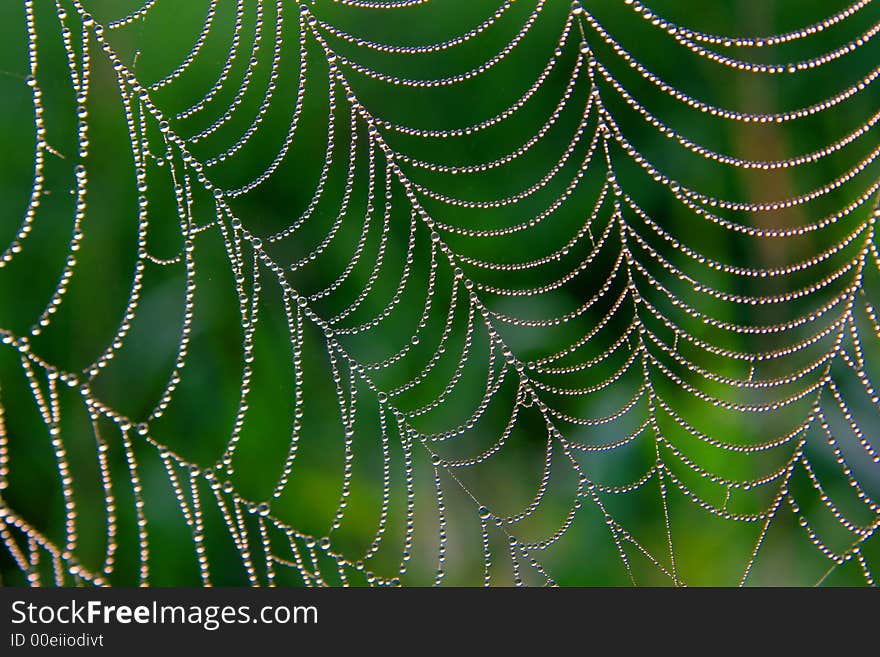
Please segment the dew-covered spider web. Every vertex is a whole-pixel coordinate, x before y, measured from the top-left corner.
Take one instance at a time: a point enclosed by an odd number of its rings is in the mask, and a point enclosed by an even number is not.
[[[0,116],[4,122],[0,176],[0,571],[4,583],[40,585],[217,585],[876,584],[880,563],[880,342],[878,249],[880,6],[868,0],[279,0],[7,0],[0,9]]]

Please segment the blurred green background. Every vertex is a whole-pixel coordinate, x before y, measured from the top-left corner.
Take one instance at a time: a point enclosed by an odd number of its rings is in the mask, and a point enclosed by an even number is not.
[[[413,183],[455,198],[489,202],[529,188],[555,166],[582,124],[583,135],[553,178],[522,202],[498,208],[467,208],[419,195],[422,211],[443,226],[487,230],[524,223],[562,197],[583,162],[598,124],[595,108],[583,119],[591,84],[584,65],[557,120],[521,158],[485,172],[453,175],[412,166],[413,159],[461,167],[501,158],[529,141],[554,112],[580,55],[581,26],[557,44],[572,4],[549,0],[519,44],[493,68],[459,84],[425,88],[386,83],[355,71],[350,62],[401,78],[436,80],[470,71],[505,48],[537,6],[518,0],[476,38],[436,53],[385,54],[332,35],[326,25],[374,42],[404,46],[443,42],[478,26],[500,8],[498,0],[435,0],[410,8],[378,11],[322,0],[305,4],[317,20],[310,24],[296,2],[219,0],[208,36],[179,78],[149,91],[150,112],[137,96],[188,59],[212,2],[159,0],[143,19],[102,33],[119,71],[86,26],[90,82],[85,114],[79,116],[69,61],[81,75],[84,26],[73,2],[34,0],[37,70],[47,132],[44,195],[22,252],[0,270],[0,328],[16,338],[29,335],[55,290],[72,242],[76,165],[87,168],[86,212],[73,275],[52,324],[29,339],[33,377],[29,380],[17,342],[0,347],[0,394],[9,454],[2,503],[60,549],[68,540],[57,456],[35,392],[57,390],[57,423],[73,481],[77,542],[71,561],[97,574],[107,565],[108,544],[116,545],[110,583],[139,582],[138,524],[125,441],[130,439],[144,493],[151,584],[192,585],[200,582],[191,528],[187,526],[155,443],[195,466],[213,584],[246,585],[248,574],[203,473],[228,455],[232,466],[218,476],[234,486],[219,498],[269,501],[289,451],[298,386],[303,400],[296,460],[287,487],[271,504],[272,517],[298,532],[295,544],[304,556],[315,548],[307,537],[330,537],[328,554],[315,552],[325,583],[340,583],[335,557],[351,584],[367,583],[366,571],[414,585],[434,582],[439,536],[434,470],[428,450],[399,432],[391,409],[377,402],[376,390],[391,392],[419,374],[438,349],[455,288],[458,299],[444,353],[423,383],[391,399],[403,413],[420,408],[445,391],[468,339],[467,295],[446,255],[438,253],[432,304],[418,340],[394,366],[369,371],[373,388],[340,359],[343,400],[357,392],[349,489],[342,526],[331,531],[346,479],[345,439],[325,334],[304,318],[302,369],[297,373],[282,288],[239,231],[261,239],[269,258],[288,269],[287,281],[325,321],[344,311],[376,275],[372,290],[335,327],[339,344],[359,363],[382,362],[409,343],[429,296],[431,232],[421,217],[414,222],[411,276],[389,317],[359,336],[338,331],[376,318],[396,293],[407,257],[413,206],[362,115],[351,125],[349,100],[314,32],[339,54],[334,63]],[[668,522],[657,476],[634,492],[577,497],[577,475],[557,442],[543,486],[548,439],[545,419],[531,406],[521,409],[509,441],[483,463],[439,472],[448,523],[444,585],[482,584],[484,563],[476,499],[500,516],[517,514],[545,489],[533,518],[489,532],[492,584],[514,583],[507,536],[523,544],[546,540],[578,506],[569,531],[549,548],[531,553],[555,583],[585,585],[739,584],[764,523],[723,520],[702,510],[666,477]],[[655,416],[642,437],[617,450],[574,452],[588,480],[610,488],[635,482],[662,457],[670,472],[708,503],[738,514],[756,514],[774,504],[780,479],[729,491],[686,464],[738,482],[759,479],[785,465],[799,440],[756,454],[722,451],[695,439],[643,397],[621,421],[590,427],[558,422],[566,438],[593,446],[618,441]],[[584,0],[588,12],[651,72],[691,97],[741,112],[782,112],[818,103],[870,75],[879,60],[874,40],[826,65],[793,75],[749,75],[697,56],[618,0]],[[698,145],[742,159],[777,160],[813,152],[853,131],[879,110],[876,83],[815,116],[779,124],[744,124],[709,116],[665,95],[630,68],[581,17],[584,37],[598,60],[658,119]],[[799,196],[840,176],[878,147],[873,130],[812,165],[774,171],[744,170],[699,158],[646,123],[597,72],[601,101],[629,141],[665,175],[710,197],[758,202]],[[612,140],[608,156],[618,183],[669,234],[710,259],[741,267],[772,269],[811,258],[843,240],[871,215],[873,199],[823,229],[790,238],[757,238],[717,227],[696,214],[650,177]],[[564,255],[535,270],[499,272],[459,263],[488,310],[529,320],[570,313],[603,288],[623,247],[607,198],[589,232]],[[747,583],[765,585],[865,585],[859,558],[834,565],[799,524],[799,513],[830,548],[844,553],[861,537],[865,568],[880,569],[880,544],[872,528],[860,537],[840,526],[800,466],[788,485],[800,511],[781,503]],[[759,444],[790,432],[820,407],[867,498],[880,491],[880,474],[827,390],[763,414],[729,412],[682,389],[653,366],[647,368],[657,395],[695,428],[732,444]],[[25,4],[9,0],[0,5],[7,36],[0,44],[0,113],[4,125],[0,178],[0,231],[5,246],[15,236],[32,191],[35,143]],[[582,179],[556,213],[527,231],[485,239],[437,229],[451,253],[499,264],[525,262],[560,250],[582,229],[609,174],[601,141]],[[747,36],[783,33],[820,20],[847,6],[839,0],[653,0],[651,8],[670,21],[699,32]],[[630,238],[627,248],[669,292],[715,320],[749,325],[780,324],[814,311],[852,285],[854,271],[788,303],[752,306],[719,301],[680,281]],[[818,283],[858,256],[870,227],[816,266],[780,278],[734,278],[677,253],[629,209],[623,218],[654,248],[701,284],[743,296],[784,294]],[[677,310],[642,272],[632,274],[639,292],[691,334],[718,347],[747,354],[787,348],[821,331],[833,313],[778,335],[739,334],[711,327]],[[468,420],[485,392],[491,340],[478,312],[462,376],[443,405],[411,420],[420,433],[443,432]],[[600,300],[576,321],[540,329],[497,324],[503,338],[523,364],[549,356],[592,331],[628,284],[620,272]],[[862,172],[815,201],[774,213],[715,212],[752,228],[807,226],[853,202],[879,178],[871,158]],[[871,4],[833,28],[774,48],[712,48],[751,62],[805,61],[862,36],[880,17]],[[855,496],[818,421],[797,436],[824,489],[851,522],[871,528],[878,514]],[[699,390],[737,404],[767,404],[811,387],[825,372],[819,367],[777,390],[738,390],[689,373],[662,354],[675,335],[642,307],[640,316],[657,340],[646,348]],[[425,444],[447,461],[473,458],[491,448],[508,421],[518,392],[512,367],[482,419],[461,438]],[[599,418],[624,407],[646,380],[639,363],[599,394],[546,396],[545,403],[570,416]],[[140,193],[147,220],[145,252],[169,264],[145,263],[135,318],[116,354],[83,391],[52,378],[54,371],[86,373],[113,341],[137,280]],[[172,375],[186,318],[187,267],[194,282],[191,336],[179,383],[164,415],[149,422],[150,442],[84,402],[91,399],[137,423],[148,420]],[[829,371],[869,443],[877,445],[877,406],[851,369],[837,361]],[[504,111],[530,88],[553,56],[559,60],[524,107],[486,130],[447,138],[410,136],[392,125],[439,131],[469,127]],[[639,338],[636,332],[623,350],[581,373],[533,378],[565,389],[595,386],[619,370]],[[805,350],[754,366],[755,380],[789,376],[834,348],[834,331]],[[633,317],[629,299],[584,348],[559,364],[581,364],[617,344]],[[681,344],[683,356],[720,376],[748,379],[750,364]],[[608,227],[608,237],[587,269],[558,290],[535,296],[494,294],[492,289],[547,286],[578,266]],[[82,0],[101,27],[138,9],[135,0]],[[259,581],[267,579],[258,516],[245,510],[243,523]],[[365,572],[351,566],[368,550],[381,520],[384,477],[389,477],[387,529]],[[107,494],[95,454],[106,442],[116,526],[108,540]],[[868,372],[880,358],[868,317],[858,313]],[[3,584],[23,584],[26,577],[9,551],[0,551]],[[325,240],[345,197],[354,140],[350,198],[334,235],[315,259],[300,263]],[[279,559],[294,560],[285,532],[270,528],[267,539]],[[254,323],[252,362],[244,367],[242,314]],[[277,562],[277,584],[303,584],[296,570]],[[876,272],[868,262],[860,298],[874,299]],[[147,189],[137,190],[135,160],[144,146]],[[77,122],[88,124],[88,155],[78,159]],[[290,238],[269,240],[305,212],[310,215]],[[541,585],[546,578],[522,559],[524,582]],[[51,582],[51,559],[44,555],[31,570]],[[219,218],[213,188],[225,189],[229,212]],[[28,554],[25,534],[9,525],[9,540]],[[160,113],[193,159],[159,129]],[[273,175],[249,192],[240,191],[271,167]],[[653,438],[660,431],[685,460]],[[332,293],[319,295],[345,272],[348,276]],[[613,540],[623,541],[629,575]],[[191,473],[173,466],[185,488]],[[240,39],[232,40],[240,6]],[[409,545],[408,506],[415,523]],[[127,124],[123,96],[134,110]],[[296,137],[285,145],[295,115]],[[383,458],[382,415],[388,438]]]

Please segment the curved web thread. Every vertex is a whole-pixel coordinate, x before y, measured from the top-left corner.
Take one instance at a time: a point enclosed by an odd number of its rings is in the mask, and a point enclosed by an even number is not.
[[[769,37],[733,37],[686,26],[640,2],[373,2],[193,2],[186,44],[162,46],[176,3],[154,0],[124,13],[116,3],[25,1],[16,17],[24,25],[23,62],[35,147],[25,211],[0,261],[4,288],[14,294],[52,248],[64,255],[34,303],[4,304],[0,460],[5,577],[23,576],[31,584],[224,583],[329,585],[424,583],[547,584],[592,582],[649,583],[852,582],[874,585],[878,554],[877,336],[877,198],[876,5],[868,0],[803,19],[804,26]],[[121,294],[103,286],[101,271],[110,252],[130,256]],[[434,41],[405,45],[408,24],[448,30]],[[65,212],[71,231],[60,246],[45,246],[60,230],[49,219]],[[113,166],[127,175],[127,192],[101,184]],[[75,328],[97,312],[104,332]],[[794,553],[805,573],[778,569]],[[800,136],[794,156],[783,145],[796,128]],[[59,509],[54,515],[37,506],[42,494]],[[164,552],[192,555],[171,566]]]

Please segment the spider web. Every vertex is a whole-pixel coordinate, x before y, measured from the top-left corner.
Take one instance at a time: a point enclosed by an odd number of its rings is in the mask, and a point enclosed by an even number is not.
[[[3,174],[6,249],[0,257],[2,356],[0,360],[0,530],[4,580],[43,584],[236,584],[260,585],[833,583],[874,584],[880,549],[877,368],[878,186],[877,7],[872,3],[791,3],[802,22],[770,37],[735,37],[712,33],[727,11],[759,35],[775,26],[769,4],[720,3],[704,16],[630,0],[459,2],[455,0],[207,0],[192,3],[28,0],[3,10],[22,35],[2,46],[9,140],[33,146],[33,163],[13,146]]]

